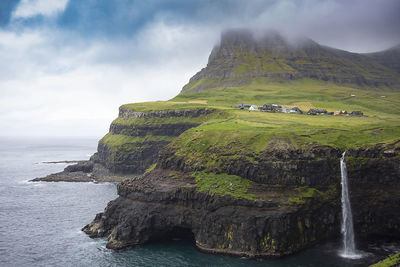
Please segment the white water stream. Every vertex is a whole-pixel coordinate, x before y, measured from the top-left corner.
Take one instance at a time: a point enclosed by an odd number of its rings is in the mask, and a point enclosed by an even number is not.
[[[347,258],[356,259],[363,257],[356,249],[354,238],[354,231],[352,214],[349,196],[348,186],[348,182],[347,169],[345,161],[345,151],[342,155],[340,162],[341,172],[342,198],[341,196],[342,208],[342,223],[341,230],[343,238],[343,248],[341,252],[340,251],[340,256]]]

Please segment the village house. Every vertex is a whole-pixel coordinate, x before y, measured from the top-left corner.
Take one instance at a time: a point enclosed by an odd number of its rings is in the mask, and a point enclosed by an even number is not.
[[[294,113],[303,114],[303,111],[297,107],[293,107],[292,110],[293,111],[295,111],[291,113]]]
[[[310,109],[307,113],[307,115],[326,115],[328,113],[327,110],[323,109]]]
[[[247,109],[250,111],[255,111],[272,112],[276,113],[297,114],[303,114],[303,111],[296,107],[291,108],[283,107],[277,104],[263,104],[265,105],[259,107],[255,105],[249,104],[237,104],[236,107],[242,109]],[[311,109],[305,114],[310,115],[324,115],[347,116],[364,116],[362,112],[360,111],[353,111],[349,114],[346,110],[342,110],[333,112],[329,112],[325,109]]]
[[[340,116],[347,115],[348,114],[346,110],[343,110],[339,111],[335,111],[334,115],[336,116]]]
[[[258,111],[258,107],[256,105],[252,105],[249,107],[249,111]]]
[[[282,108],[282,112],[284,113],[293,114],[303,114],[303,112],[297,107],[293,107],[295,108]]]
[[[264,104],[263,106],[259,108],[261,111],[272,112],[282,112],[282,107],[280,105],[274,104]]]
[[[242,109],[247,108],[249,108],[253,105],[249,104],[238,104],[237,103],[236,108]]]
[[[363,116],[363,112],[359,111],[353,111],[348,115],[353,116]]]

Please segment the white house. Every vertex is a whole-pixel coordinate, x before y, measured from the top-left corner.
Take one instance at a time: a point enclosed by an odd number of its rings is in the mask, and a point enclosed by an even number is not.
[[[255,105],[251,105],[249,109],[251,111],[258,111],[258,107]]]

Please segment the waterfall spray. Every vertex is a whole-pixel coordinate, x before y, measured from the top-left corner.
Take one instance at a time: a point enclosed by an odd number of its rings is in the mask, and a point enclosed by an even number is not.
[[[344,160],[346,151],[342,155],[340,162],[341,172],[342,198],[341,196],[342,208],[342,222],[341,229],[343,240],[343,249],[340,254],[342,257],[355,259],[363,257],[361,254],[357,253],[355,246],[353,221],[348,189],[348,185],[347,168]]]

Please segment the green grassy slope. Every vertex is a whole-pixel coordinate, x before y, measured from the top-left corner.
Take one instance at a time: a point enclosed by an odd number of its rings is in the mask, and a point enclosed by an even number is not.
[[[397,50],[384,53],[368,54],[361,54],[353,53],[320,45],[310,39],[304,38],[295,41],[287,39],[276,33],[266,33],[258,37],[249,30],[231,30],[222,34],[220,44],[216,46],[210,56],[207,66],[191,78],[189,83],[183,87],[182,93],[198,92],[209,88],[239,86],[251,84],[256,77],[267,77],[271,81],[287,81],[308,78],[324,81],[329,81],[343,86],[349,83],[361,89],[369,89],[365,87],[379,88],[385,90],[400,91],[400,76],[396,64],[398,57]]]
[[[194,129],[189,130],[180,136],[173,144],[178,151],[190,155],[199,154],[199,156],[208,150],[217,151],[224,153],[246,153],[259,152],[270,147],[283,145],[298,148],[312,145],[327,145],[343,149],[364,146],[371,146],[377,143],[390,143],[400,139],[400,93],[378,92],[366,91],[308,80],[303,80],[284,84],[263,84],[259,82],[254,82],[248,87],[221,88],[177,96],[174,101],[188,101],[195,98],[207,101],[208,105],[214,105],[224,110],[224,115],[219,119],[211,120]],[[335,116],[314,116],[294,114],[271,113],[241,110],[231,107],[238,103],[248,103],[260,105],[267,103],[274,103],[292,107],[297,106],[306,111],[310,108],[324,108],[331,111],[340,110],[361,110],[367,116],[363,117]],[[357,96],[351,98],[350,93]],[[386,98],[380,96],[385,94]]]
[[[242,151],[257,152],[283,142],[275,140],[285,140],[286,145],[296,148],[311,145],[328,145],[343,149],[362,146],[369,146],[379,143],[388,143],[393,142],[400,138],[400,93],[394,92],[363,90],[309,79],[305,79],[283,83],[269,83],[261,78],[255,80],[248,86],[215,88],[194,93],[181,94],[170,101],[130,104],[130,108],[140,111],[169,109],[175,106],[190,108],[194,106],[212,108],[220,110],[198,127],[189,130],[173,142],[173,146],[183,152],[194,154],[203,152],[209,149],[236,153]],[[323,108],[329,111],[344,110],[351,111],[360,109],[366,116],[362,117],[336,116],[314,116],[295,114],[269,113],[265,112],[239,110],[234,107],[236,103],[247,103],[259,105],[270,103],[274,103],[290,107],[296,106],[305,111],[311,108]],[[173,118],[174,122],[188,119],[182,118]]]
[[[209,191],[218,194],[250,199],[255,199],[259,197],[252,194],[250,189],[253,183],[243,178],[230,176],[223,173],[215,174],[206,171],[222,170],[223,161],[245,156],[250,162],[255,160],[255,155],[269,149],[295,149],[323,145],[327,145],[344,150],[351,148],[372,146],[378,143],[393,143],[400,140],[400,93],[388,91],[360,90],[350,86],[340,86],[333,83],[304,79],[282,83],[272,82],[265,78],[256,78],[249,86],[227,87],[220,87],[193,93],[180,94],[169,101],[165,101],[129,104],[124,107],[137,111],[148,111],[197,108],[211,108],[217,110],[211,114],[195,118],[177,117],[170,118],[126,119],[118,118],[114,123],[131,125],[190,122],[199,123],[198,127],[192,128],[175,138],[167,139],[171,142],[167,148],[189,164],[204,166],[206,172],[193,174],[199,191]],[[237,103],[247,103],[259,105],[274,103],[290,107],[296,106],[306,111],[310,108],[323,108],[329,111],[344,110],[350,111],[360,110],[367,116],[359,117],[319,115],[315,116],[296,114],[289,114],[242,110],[235,108]],[[122,140],[120,136],[106,136],[105,141],[123,148],[122,142],[138,141],[136,137]],[[287,200],[289,204],[304,203],[303,197],[292,197]]]

